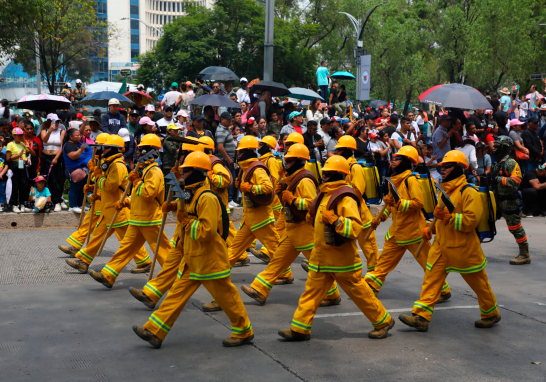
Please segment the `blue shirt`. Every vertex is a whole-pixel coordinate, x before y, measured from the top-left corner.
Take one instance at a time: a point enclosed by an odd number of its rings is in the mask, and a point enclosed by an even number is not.
[[[432,136],[433,155],[437,157],[437,162],[440,163],[447,152],[451,150],[450,140],[448,139],[446,143],[443,147],[439,147],[438,144],[440,142],[447,136],[448,130],[442,126],[439,126],[434,132]]]
[[[323,66],[321,66],[317,69],[316,73],[318,86],[327,86],[328,84],[328,80],[329,72],[327,68]]]
[[[500,111],[507,112],[509,107],[510,107],[511,101],[511,97],[507,95],[503,95],[500,100],[500,103],[501,105],[504,104],[503,108],[504,109]]]
[[[32,187],[31,191],[29,195],[32,195],[32,190],[34,190],[34,198],[36,201],[36,198],[40,197],[44,197],[46,198],[50,196],[51,196],[51,194],[48,188],[46,186],[40,193],[36,187]]]

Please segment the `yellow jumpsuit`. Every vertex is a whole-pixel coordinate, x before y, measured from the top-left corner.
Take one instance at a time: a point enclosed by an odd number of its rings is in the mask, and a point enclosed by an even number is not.
[[[197,189],[188,209],[191,218],[187,224],[182,227],[183,232],[178,245],[183,245],[183,252],[186,254],[180,264],[179,275],[159,309],[152,314],[144,327],[163,341],[188,301],[198,288],[203,285],[221,306],[231,322],[232,337],[239,338],[246,338],[253,335],[253,330],[240,296],[236,288],[231,282],[229,261],[225,242],[218,231],[221,218],[221,211],[217,197],[210,193],[206,193],[199,197],[201,193],[211,188],[206,183]],[[199,198],[199,205],[195,204]],[[197,216],[192,216],[192,211]]]
[[[324,234],[323,212],[334,191],[343,186],[349,186],[345,180],[325,183],[320,186],[320,190],[325,194],[318,208],[315,220],[314,245],[309,261],[309,272],[305,290],[301,297],[291,325],[293,331],[305,334],[310,334],[315,313],[334,281],[345,291],[376,329],[389,325],[392,319],[382,304],[375,296],[362,278],[362,262],[358,252],[356,240],[362,229],[362,224],[357,204],[352,198],[346,197],[339,202],[334,212],[339,218],[340,223],[335,227],[335,231],[347,240],[341,246],[326,245]]]
[[[215,193],[219,195],[229,215],[231,212],[229,206],[228,189],[231,183],[231,174],[229,170],[222,164],[216,163],[208,173],[211,190]],[[231,215],[230,214],[229,229],[229,235],[227,239],[227,244],[229,248],[234,238],[237,231],[231,219]]]
[[[451,218],[447,224],[441,221],[436,221],[436,233],[432,247],[429,253],[420,299],[414,303],[413,313],[418,315],[430,321],[434,310],[434,305],[440,296],[441,290],[447,276],[451,272],[460,273],[464,279],[477,295],[482,319],[493,317],[499,315],[496,299],[489,283],[485,268],[487,261],[481,248],[480,242],[475,230],[480,221],[483,210],[481,199],[476,191],[467,189],[462,193],[460,192],[463,186],[467,184],[466,177],[463,175],[455,179],[441,184],[443,188],[449,196],[455,207]]]
[[[257,275],[251,286],[267,298],[276,281],[280,276],[284,277],[291,264],[301,252],[308,260],[314,247],[313,236],[313,227],[304,220],[293,223],[286,223],[286,230],[283,232],[275,255],[264,271]],[[300,181],[293,194],[296,198],[293,203],[298,210],[307,211],[317,194],[315,184],[311,179],[305,178]],[[336,299],[341,297],[337,286],[334,282],[330,287],[327,294],[327,299]],[[289,185],[294,177],[305,169],[300,169],[290,176],[285,178],[285,182]]]
[[[385,237],[385,240],[381,254],[374,270],[366,273],[365,279],[372,288],[379,291],[382,287],[387,275],[395,268],[407,250],[411,252],[423,270],[426,270],[427,260],[430,248],[430,244],[426,241],[418,257],[415,257],[416,252],[422,239],[422,231],[426,224],[425,219],[421,211],[424,205],[422,189],[420,184],[416,178],[411,176],[411,171],[408,170],[402,173],[390,177],[397,190],[400,197],[400,201],[396,208],[390,206],[384,211],[387,216],[391,213],[393,221]],[[449,285],[445,283],[442,289],[442,295],[450,293]],[[408,183],[409,188],[406,187],[405,178],[408,178]]]
[[[256,237],[262,244],[268,248],[272,257],[274,256],[278,243],[278,239],[274,225],[275,219],[270,205],[259,206],[257,205],[253,208],[248,206],[244,197],[243,200],[243,216],[241,221],[241,225],[231,245],[228,249],[228,253],[231,266],[233,266],[251,244]],[[253,172],[251,180],[252,187],[251,192],[256,195],[272,193],[274,188],[265,170],[258,168]],[[242,171],[245,172],[250,164],[258,159],[252,158],[239,163]],[[241,179],[245,179],[243,172]]]
[[[87,237],[89,230],[89,221],[91,217],[91,209],[85,215],[82,224],[77,231],[70,235],[65,241],[79,250],[82,248]],[[94,213],[92,217],[91,232],[92,234],[99,220],[101,213],[101,204],[100,200],[95,202]]]
[[[75,257],[87,264],[91,264],[99,249],[116,212],[115,207],[116,202],[119,201],[127,185],[127,168],[120,153],[118,157],[112,158],[111,163],[106,171],[96,184],[101,198],[94,203],[100,203],[102,212],[100,218],[86,247],[81,249],[76,253]],[[128,209],[124,207],[118,214],[110,234],[115,233],[119,241],[121,242],[127,230],[128,220]],[[144,247],[141,247],[135,254],[135,261],[138,267],[146,267],[151,261]],[[105,159],[104,163],[108,163],[109,159]]]
[[[162,219],[162,214],[161,207],[164,200],[165,193],[164,188],[164,177],[155,160],[145,166],[142,176],[133,186],[130,202],[130,209],[129,226],[118,250],[100,272],[113,285],[116,279],[121,271],[133,257],[136,252],[142,247],[145,242],[148,242],[150,248],[155,249]],[[159,264],[163,265],[170,248],[169,240],[164,231],[161,235],[160,245],[157,257]]]
[[[364,255],[367,261],[367,271],[371,271],[375,269],[375,266],[379,257],[379,252],[376,239],[375,231],[372,232],[367,242],[363,240],[370,229],[373,217],[363,197],[365,195],[366,185],[364,170],[354,157],[350,157],[348,160],[350,167],[350,174],[346,179],[357,195],[361,200],[361,217],[363,224],[363,229],[357,240]]]

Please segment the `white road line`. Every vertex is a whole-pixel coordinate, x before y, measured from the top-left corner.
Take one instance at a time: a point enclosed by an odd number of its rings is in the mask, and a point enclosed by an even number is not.
[[[341,317],[348,316],[352,316],[363,315],[363,312],[347,312],[349,313],[326,314],[318,314],[313,317],[315,318]],[[442,307],[438,307],[434,309],[436,311],[441,310],[464,309],[479,309],[479,305],[472,305],[468,306],[460,306]],[[400,308],[396,309],[386,309],[390,313],[394,313],[411,312],[412,308]],[[498,307],[504,307],[504,305],[498,305]]]

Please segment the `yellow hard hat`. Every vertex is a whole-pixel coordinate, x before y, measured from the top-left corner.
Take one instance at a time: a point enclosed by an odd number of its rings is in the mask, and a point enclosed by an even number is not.
[[[303,144],[295,144],[291,146],[290,146],[284,158],[298,158],[302,159],[309,160],[309,149]]]
[[[121,148],[125,148],[125,144],[124,139],[117,135],[109,135],[105,143],[106,145]]]
[[[457,163],[463,165],[463,166],[465,170],[469,168],[468,161],[466,155],[460,151],[456,150],[452,150],[448,152],[447,152],[443,158],[441,163],[437,164],[441,166],[447,163]]]
[[[398,156],[404,156],[412,160],[413,164],[417,166],[418,162],[419,155],[416,149],[412,146],[403,146],[398,152],[393,155]]]
[[[146,134],[142,139],[140,145],[139,143],[138,147],[147,146],[151,146],[160,150],[162,146],[161,141],[157,135],[153,134]]]
[[[259,149],[259,143],[257,139],[253,136],[249,135],[243,137],[240,141],[238,146],[236,150],[249,149]]]
[[[210,149],[214,150],[215,148],[215,144],[213,139],[208,136],[203,136],[199,138],[199,141],[203,144],[206,149]]]
[[[198,152],[204,152],[205,146],[202,144],[197,144],[183,143],[182,145],[182,149],[183,151]]]
[[[182,128],[173,123],[171,123],[167,125],[167,131],[172,130],[179,130]]]
[[[272,136],[269,135],[264,137],[261,140],[261,142],[265,143],[273,149],[275,149],[277,144],[277,143],[276,139]]]
[[[334,148],[347,148],[355,150],[357,149],[357,145],[356,141],[353,137],[348,135],[344,135],[339,139],[337,144]]]
[[[198,168],[203,170],[210,171],[211,169],[211,161],[208,155],[207,156],[204,152],[196,151],[189,154],[185,159],[183,164],[180,168]]]
[[[302,134],[295,132],[291,133],[291,135],[290,133],[285,142],[301,143],[302,144],[304,143],[304,139],[302,135]]]
[[[110,135],[107,133],[102,133],[97,136],[95,141],[96,141],[97,144],[106,144],[106,142],[107,140]]]
[[[347,161],[344,157],[337,155],[335,155],[331,157],[325,162],[324,168],[323,166],[322,170],[325,171],[333,171],[340,172],[344,173],[348,175],[350,174],[350,167]]]

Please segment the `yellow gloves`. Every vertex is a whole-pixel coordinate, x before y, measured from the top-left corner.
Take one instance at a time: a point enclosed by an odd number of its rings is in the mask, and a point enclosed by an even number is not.
[[[123,209],[124,208],[130,208],[130,199],[126,198],[125,198],[122,203],[121,201],[116,202],[115,208],[119,211]]]
[[[92,194],[90,197],[90,199],[91,203],[95,203],[95,201],[100,200],[101,200],[101,194],[99,193],[95,194]]]
[[[332,225],[338,220],[338,216],[331,210],[324,210],[323,215],[323,223]]]
[[[431,227],[430,223],[423,229],[422,234],[422,238],[426,241],[430,241],[432,238],[432,236],[435,232],[435,230],[433,226]]]
[[[446,207],[441,208],[438,206],[436,206],[436,207],[433,214],[437,219],[443,221],[445,225],[446,224],[449,222],[452,216],[451,215]]]
[[[95,162],[95,161],[96,160],[92,159],[88,162],[87,166],[89,170],[90,173],[93,172],[96,167]]]
[[[84,187],[84,193],[93,192],[94,188],[94,185],[87,185],[87,183]]]
[[[134,184],[135,184],[139,181],[141,181],[140,175],[136,171],[132,171],[129,173],[128,180]]]
[[[242,182],[240,186],[240,191],[243,192],[251,192],[252,186],[252,184],[247,182]]]
[[[282,192],[282,202],[283,202],[289,205],[292,204],[292,203],[296,198],[293,194],[292,192],[286,190]]]
[[[381,214],[378,219],[378,217],[377,215],[372,219],[371,228],[374,230],[376,230],[381,221],[382,222],[386,221],[388,217],[385,213],[381,213]]]
[[[396,203],[394,198],[388,195],[384,197],[383,198],[384,203],[388,206],[392,206],[392,207],[396,206],[397,203]]]
[[[177,209],[177,202],[172,202],[170,203],[164,202],[161,209],[163,213],[163,214],[167,214],[169,212],[175,212]]]
[[[103,173],[102,174],[102,169],[99,167],[95,167],[93,171],[94,173],[95,179],[97,180],[102,177]]]

